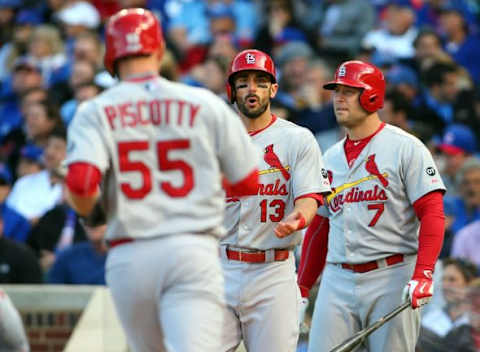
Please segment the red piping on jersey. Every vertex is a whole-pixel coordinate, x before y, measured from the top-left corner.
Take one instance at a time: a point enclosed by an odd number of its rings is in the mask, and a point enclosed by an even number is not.
[[[250,136],[254,136],[254,135],[258,134],[263,131],[269,127],[276,121],[277,117],[273,114],[270,116],[272,117],[270,123],[269,121],[268,125],[258,130],[254,131],[248,132]]]
[[[128,78],[127,78],[122,81],[135,82],[141,82],[150,80],[155,78],[159,76],[154,74],[149,73],[148,75],[142,76],[135,76]]]
[[[314,193],[309,193],[300,196],[294,199],[294,203],[298,200],[304,198],[312,198],[316,200],[318,205],[318,206],[322,206],[324,203],[323,195],[322,194]]]

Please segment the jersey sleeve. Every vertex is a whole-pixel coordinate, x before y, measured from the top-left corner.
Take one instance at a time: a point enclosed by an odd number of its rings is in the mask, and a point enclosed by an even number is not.
[[[69,165],[76,162],[85,162],[94,165],[103,173],[107,169],[109,161],[108,149],[106,145],[104,124],[102,124],[101,117],[95,108],[94,102],[90,101],[80,105],[71,123],[68,128],[67,145],[67,156],[66,163]]]
[[[217,142],[217,153],[222,171],[230,183],[236,183],[244,179],[255,170],[258,166],[260,155],[260,150],[253,143],[238,115],[225,103],[218,98],[219,102],[216,106],[216,111],[219,115],[217,120],[218,126],[216,138]]]
[[[306,129],[302,128],[300,132],[296,137],[291,149],[293,154],[292,159],[293,178],[292,176],[294,197],[297,198],[303,195],[311,193],[330,193],[331,191],[326,169],[324,165],[322,154],[319,145],[311,132]]]
[[[402,157],[402,171],[403,181],[406,188],[407,195],[412,205],[417,200],[426,194],[435,190],[445,191],[446,189],[442,180],[439,172],[431,154],[425,146],[419,141],[409,141],[405,146]]]

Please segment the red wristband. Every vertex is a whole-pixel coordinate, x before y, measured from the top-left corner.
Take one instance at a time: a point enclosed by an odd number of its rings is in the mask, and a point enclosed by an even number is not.
[[[306,221],[304,217],[300,212],[299,215],[299,223],[297,229],[297,230],[301,230],[301,229],[305,228],[306,224]]]

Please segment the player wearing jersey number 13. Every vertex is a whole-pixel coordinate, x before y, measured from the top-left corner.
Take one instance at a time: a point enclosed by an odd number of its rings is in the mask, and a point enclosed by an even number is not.
[[[249,352],[290,352],[296,349],[299,328],[298,315],[300,295],[296,280],[294,259],[292,250],[300,241],[301,235],[300,230],[309,224],[322,200],[322,194],[330,192],[328,178],[319,179],[315,176],[322,173],[323,163],[320,149],[312,133],[306,129],[272,115],[270,111],[270,99],[274,97],[278,88],[273,60],[266,54],[257,50],[245,50],[234,58],[229,71],[227,90],[231,102],[236,104],[241,118],[249,133],[254,144],[262,151],[263,157],[259,164],[259,188],[254,196],[236,197],[227,192],[227,204],[224,224],[228,234],[221,242],[221,253],[228,309],[224,331],[222,351],[234,351],[242,339]]]
[[[327,199],[327,205],[320,210],[307,231],[303,246],[298,281],[303,296],[308,297],[309,291],[319,275],[323,271],[310,331],[309,352],[326,352],[396,308],[406,299],[410,300],[412,309],[405,310],[367,338],[364,348],[371,352],[397,351],[413,352],[419,332],[419,312],[416,308],[428,302],[433,294],[432,272],[442,245],[444,230],[444,215],[442,198],[445,188],[429,151],[418,139],[400,129],[382,122],[377,112],[383,105],[385,90],[384,76],[376,66],[359,61],[348,61],[339,66],[332,81],[323,86],[332,91],[336,119],[346,130],[347,136],[328,150],[324,156],[333,192]]]
[[[209,91],[169,81],[158,76],[164,43],[159,22],[150,11],[142,9],[122,10],[110,18],[106,27],[106,48],[105,65],[111,74],[119,76],[120,82],[102,94],[80,106],[68,130],[68,173],[66,180],[70,202],[81,215],[89,214],[100,196],[106,210],[107,226],[106,240],[110,246],[106,264],[106,279],[131,350],[135,352],[212,352],[221,350],[220,342],[225,310],[224,282],[218,255],[218,239],[222,234],[224,202],[221,183],[223,174],[230,183],[235,196],[255,193],[258,185],[258,153],[237,116],[226,103]],[[98,194],[101,180],[105,183],[102,194]]]

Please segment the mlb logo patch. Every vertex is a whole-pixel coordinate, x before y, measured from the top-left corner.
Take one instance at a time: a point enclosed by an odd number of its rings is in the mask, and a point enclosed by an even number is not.
[[[346,70],[345,66],[341,66],[338,71],[338,77],[344,77],[346,74]]]
[[[254,64],[256,61],[255,55],[250,53],[247,53],[245,57],[246,57],[246,60],[247,64]]]

